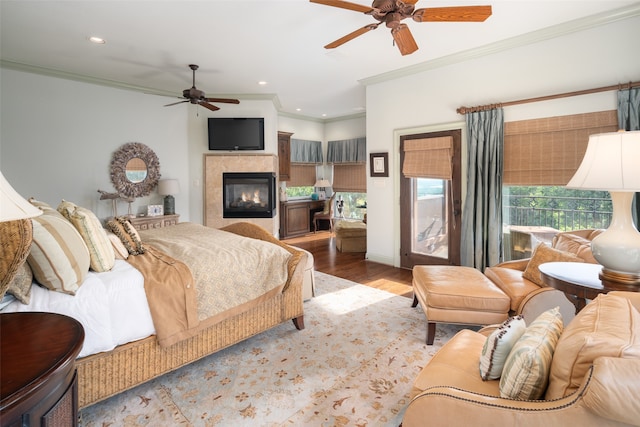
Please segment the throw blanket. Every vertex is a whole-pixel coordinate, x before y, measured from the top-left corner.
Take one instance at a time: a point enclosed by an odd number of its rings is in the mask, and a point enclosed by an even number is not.
[[[205,327],[250,308],[255,304],[272,297],[283,290],[288,277],[288,261],[292,255],[282,247],[265,241],[243,237],[233,233],[188,222],[162,228],[140,231],[141,239],[146,248],[150,246],[185,264],[191,272],[195,281],[196,315],[189,314],[178,322],[185,330],[181,333],[175,333],[172,326],[168,337],[158,337],[161,346],[167,346],[193,335]],[[184,296],[178,296],[179,300],[184,301],[188,310],[190,302],[189,289],[185,287]]]

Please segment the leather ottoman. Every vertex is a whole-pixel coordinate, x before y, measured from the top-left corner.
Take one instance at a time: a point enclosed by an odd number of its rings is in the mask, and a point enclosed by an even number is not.
[[[428,322],[427,335],[427,345],[433,344],[436,323],[448,323],[470,325],[485,325],[504,322],[508,317],[511,302],[508,296],[478,270],[470,267],[456,266],[442,266],[430,265],[428,266],[414,266],[413,271],[413,282],[414,296],[413,307],[420,303]]]

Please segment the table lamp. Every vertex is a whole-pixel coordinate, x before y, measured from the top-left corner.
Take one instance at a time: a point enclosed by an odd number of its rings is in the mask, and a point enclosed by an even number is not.
[[[318,194],[319,201],[320,200],[325,200],[326,198],[326,193],[325,189],[331,186],[330,182],[327,180],[323,178],[324,179],[317,180],[313,186],[319,189]]]
[[[640,232],[636,229],[631,211],[634,193],[640,191],[640,131],[615,132],[590,135],[585,157],[566,188],[598,190],[610,191],[613,207],[613,214],[609,228],[592,240],[591,247],[594,257],[603,267],[599,277],[604,281],[629,285],[640,285]]]
[[[172,195],[179,194],[180,190],[179,184],[178,180],[174,179],[167,179],[158,181],[158,193],[165,196],[164,201],[164,206],[163,210],[165,215],[171,215],[175,214],[175,199]]]
[[[15,191],[0,171],[0,242],[0,294],[0,298],[4,295],[19,268],[26,260],[32,240],[33,228],[30,218],[43,214],[41,210],[32,205]]]

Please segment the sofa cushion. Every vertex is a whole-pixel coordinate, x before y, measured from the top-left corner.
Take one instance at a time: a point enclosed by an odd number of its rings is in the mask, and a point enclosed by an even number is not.
[[[508,319],[504,322],[489,335],[483,347],[479,365],[481,378],[484,380],[490,380],[499,379],[502,373],[505,362],[512,348],[524,333],[526,329],[526,324],[523,316],[515,316]]]
[[[596,259],[595,259],[591,250],[591,240],[571,233],[559,233],[554,239],[553,246],[555,249],[575,254],[586,262],[593,263],[598,263]]]
[[[553,360],[550,375],[550,382],[546,394],[546,400],[560,398],[566,396],[578,389],[584,377],[596,358],[604,356],[615,357],[629,357],[640,358],[640,314],[628,299],[613,295],[601,294],[578,313],[574,319],[570,322],[559,341]]]
[[[552,262],[584,262],[583,259],[574,254],[553,248],[552,248],[542,243],[535,248],[531,258],[522,276],[540,286],[547,286],[542,280],[540,271],[538,267],[543,263]]]
[[[448,386],[497,397],[499,396],[499,382],[495,380],[483,381],[478,372],[479,358],[486,339],[485,335],[464,328],[442,346],[430,360],[415,380],[411,394],[411,399],[428,388],[435,386]]]
[[[514,346],[507,358],[500,381],[500,396],[506,398],[525,400],[536,400],[542,397],[547,387],[551,364],[555,348],[563,329],[563,322],[558,306],[543,313],[529,325],[522,336]]]

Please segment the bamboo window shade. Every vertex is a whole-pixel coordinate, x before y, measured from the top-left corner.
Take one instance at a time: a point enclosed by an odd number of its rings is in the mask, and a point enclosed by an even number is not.
[[[126,164],[126,170],[131,171],[147,171],[147,166],[143,159],[137,157],[132,157]]]
[[[509,122],[504,124],[504,164],[503,185],[566,185],[574,174],[581,162],[587,147],[589,135],[617,131],[617,112],[613,110],[600,112]]]
[[[452,161],[453,139],[450,135],[442,137],[415,139],[406,139],[403,143],[404,159],[402,167],[402,172],[405,177],[412,178],[427,178],[448,180],[452,180]]]
[[[291,164],[290,169],[290,179],[287,184],[288,187],[299,187],[314,186],[316,179],[316,168],[315,164]]]
[[[366,163],[349,163],[345,164],[334,164],[334,170],[333,183],[332,187],[335,192],[366,192],[367,187],[366,184]]]

